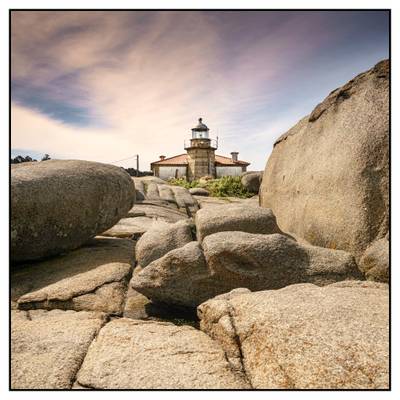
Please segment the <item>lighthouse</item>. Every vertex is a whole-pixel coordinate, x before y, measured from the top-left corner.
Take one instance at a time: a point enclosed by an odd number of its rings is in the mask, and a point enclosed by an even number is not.
[[[209,128],[203,123],[202,118],[199,118],[197,126],[191,129],[192,135],[188,145],[185,144],[185,149],[188,155],[187,159],[188,165],[187,176],[189,181],[195,180],[207,175],[215,178],[216,174],[215,165],[215,151],[217,148],[217,142],[209,137]]]
[[[162,178],[160,179],[168,180],[172,178],[184,178],[190,181],[196,180],[202,177],[209,176],[213,178],[219,178],[225,176],[239,176],[244,172],[250,163],[238,159],[238,151],[231,152],[231,157],[226,157],[215,153],[218,147],[218,139],[211,139],[209,133],[209,128],[203,123],[202,118],[199,118],[198,123],[195,127],[191,129],[191,138],[184,140],[184,147],[186,153],[170,157],[162,155],[159,160],[151,163],[151,169],[155,176]]]

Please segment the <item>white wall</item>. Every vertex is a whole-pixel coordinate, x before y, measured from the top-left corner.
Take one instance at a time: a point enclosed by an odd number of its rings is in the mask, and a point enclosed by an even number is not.
[[[178,171],[178,178],[182,177],[186,177],[186,166],[160,166],[159,169],[159,177],[162,179],[167,180],[170,178],[175,178],[176,172],[177,169]]]
[[[216,174],[217,178],[224,176],[240,176],[242,173],[242,167],[236,166],[227,166],[221,167],[223,166],[217,166],[216,169]]]

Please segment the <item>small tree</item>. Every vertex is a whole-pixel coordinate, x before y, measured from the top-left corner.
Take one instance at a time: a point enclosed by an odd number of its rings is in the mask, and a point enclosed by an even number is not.
[[[50,154],[45,154],[41,160],[42,161],[50,160],[51,159],[49,155]]]

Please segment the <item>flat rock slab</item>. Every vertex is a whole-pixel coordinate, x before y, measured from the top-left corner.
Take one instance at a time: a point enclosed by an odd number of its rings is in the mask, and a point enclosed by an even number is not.
[[[259,200],[258,196],[254,196],[246,199],[242,198],[232,197],[207,197],[194,195],[193,197],[197,200],[200,209],[203,208],[229,204],[246,204],[244,205],[259,207]]]
[[[27,312],[14,309],[11,313],[11,389],[70,389],[77,373],[85,356],[91,342],[105,321],[105,315],[97,312],[80,312],[55,310],[51,311],[37,310]]]
[[[144,234],[154,223],[154,219],[146,216],[139,217],[127,218],[122,218],[118,223],[108,230],[102,233],[103,236],[122,238],[137,238]]]
[[[134,242],[127,239],[97,238],[90,241],[86,246],[63,255],[52,258],[45,261],[31,263],[22,266],[17,270],[11,272],[11,297],[17,307],[21,309],[66,309],[94,311],[101,311],[114,314],[121,314],[123,310],[124,298],[134,262]]]
[[[348,281],[336,283],[322,288],[311,284],[300,284],[288,286],[282,289],[219,297],[208,301],[199,306],[198,311],[201,329],[220,343],[233,366],[242,368],[254,388],[263,389],[387,389],[389,377],[389,353],[388,286],[382,283],[359,281],[353,282]]]
[[[174,223],[188,218],[187,214],[183,212],[176,209],[176,207],[166,206],[162,204],[158,205],[148,204],[137,204],[129,211],[127,217],[147,217],[171,223]]]
[[[170,323],[134,320],[122,318],[112,321],[105,326],[91,345],[80,370],[77,376],[77,383],[83,386],[98,389],[234,389],[249,388],[248,384],[239,376],[232,371],[221,347],[204,333],[193,328],[185,326],[177,326]]]
[[[197,201],[199,205],[200,209],[207,207],[211,207],[221,205],[230,204],[239,202],[241,201],[231,201],[229,198],[225,197],[207,197],[195,195],[192,196],[197,200]]]

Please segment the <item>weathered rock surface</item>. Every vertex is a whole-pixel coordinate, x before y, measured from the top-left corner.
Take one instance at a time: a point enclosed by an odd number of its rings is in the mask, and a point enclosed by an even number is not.
[[[250,198],[225,197],[208,197],[198,196],[194,196],[198,203],[200,208],[214,207],[217,206],[222,205],[237,204],[241,204],[249,206],[259,207],[259,200],[258,196],[254,196]]]
[[[389,202],[389,61],[385,60],[379,63],[372,69],[357,76],[345,85],[333,91],[314,111],[277,140],[272,153],[267,162],[260,191],[260,204],[264,207],[271,208],[276,216],[282,229],[300,236],[315,245],[349,251],[359,259],[370,243],[385,236],[388,230]]]
[[[198,210],[198,205],[196,200],[191,195],[187,189],[179,186],[169,185],[164,181],[156,177],[143,177],[139,178],[134,178],[136,189],[136,195],[139,200],[137,202],[150,202],[153,204],[169,205],[177,208],[182,211],[184,211],[190,216]]]
[[[189,192],[191,195],[204,196],[209,196],[209,194],[210,194],[208,190],[204,188],[197,187],[195,188],[191,188],[190,187]]]
[[[210,270],[215,274],[219,272],[225,274],[225,278],[230,280],[234,278],[238,281],[236,287],[246,287],[252,290],[274,289],[301,282],[310,282],[323,285],[350,278],[363,278],[352,255],[344,251],[334,250],[313,246],[302,245],[287,237],[279,234],[264,235],[241,232],[220,232],[206,238],[202,244],[207,264]]]
[[[81,385],[98,389],[231,389],[249,388],[248,384],[238,375],[233,373],[227,361],[221,348],[204,333],[190,327],[178,326],[169,323],[123,319],[119,319],[110,322],[103,328],[91,345],[77,377],[77,382]]]
[[[136,240],[140,237],[157,222],[154,218],[152,218],[145,216],[136,216],[138,217],[123,218],[116,224],[113,227],[102,233],[103,236],[119,238],[132,238]]]
[[[226,198],[210,197],[193,195],[195,199],[196,199],[198,203],[200,208],[211,207],[222,205],[230,204],[230,201]]]
[[[51,160],[44,162],[36,162],[11,165],[11,260],[18,261],[36,259],[53,255],[76,248],[95,235],[104,231],[112,226],[127,213],[134,203],[135,195],[134,185],[129,175],[120,168],[110,165],[86,161],[68,160]]]
[[[264,291],[234,296],[228,299],[209,300],[198,308],[198,314],[201,321],[201,329],[220,343],[233,367],[240,371],[244,371],[254,389],[387,389],[389,384],[388,297],[387,285],[370,282],[340,282],[322,288],[311,284],[301,284],[289,286],[279,290]]]
[[[11,389],[67,389],[71,388],[73,381],[91,342],[105,321],[105,314],[94,312],[80,312],[55,310],[51,311],[37,310],[27,312],[15,310],[11,312]]]
[[[127,217],[146,217],[155,219],[163,221],[170,223],[174,223],[182,220],[186,220],[188,217],[186,213],[178,210],[170,206],[165,206],[161,204],[157,205],[141,203],[137,204],[128,212]]]
[[[360,269],[364,272],[367,279],[380,282],[389,282],[389,242],[385,237],[371,244],[367,249],[363,255],[359,263]]]
[[[127,293],[124,309],[123,316],[127,318],[138,319],[147,319],[151,317],[151,313],[148,309],[152,307],[151,301],[146,297],[140,293],[129,287]]]
[[[139,272],[133,274],[130,284],[129,286],[156,302],[165,303],[181,306],[195,307],[203,301],[220,293],[213,285],[210,278],[210,273],[207,268],[203,252],[198,242],[191,242],[180,248],[171,251],[159,259],[154,261]],[[215,281],[215,286],[219,285],[219,281]]]
[[[140,237],[152,227],[158,225],[159,222],[175,223],[179,221],[188,220],[188,215],[186,211],[181,211],[172,203],[155,201],[154,203],[145,200],[137,204],[127,213],[126,218],[122,218],[118,223],[102,234],[106,236],[124,238],[132,238],[136,240]]]
[[[136,186],[136,183],[141,182],[144,184],[154,183],[159,184],[167,184],[167,182],[160,178],[155,176],[145,176],[141,177],[132,177],[133,181],[134,180]]]
[[[192,225],[188,221],[184,220],[173,224],[159,223],[150,228],[138,241],[136,247],[136,258],[138,263],[141,267],[145,267],[153,261],[163,256],[170,251],[183,246],[193,240],[192,233]]]
[[[243,173],[241,178],[241,182],[245,189],[252,193],[258,194],[262,179],[263,173],[263,171],[250,171],[245,173]]]
[[[123,317],[127,318],[145,320],[153,320],[165,322],[171,322],[177,325],[188,325],[197,328],[199,324],[195,309],[190,309],[172,306],[168,304],[159,303],[155,303],[143,295],[132,288],[130,286],[127,293],[124,309]]]
[[[11,275],[11,297],[14,302],[14,306],[24,310],[41,308],[42,309],[66,309],[94,311],[101,311],[112,314],[121,314],[123,310],[124,300],[134,261],[134,242],[124,239],[96,238],[81,248],[47,260],[23,265],[13,271]]]
[[[346,279],[361,279],[362,275],[356,265],[353,256],[346,252],[301,245],[285,236],[278,234],[264,235],[241,232],[221,232],[206,237],[201,246],[196,242],[192,242],[178,249],[171,251],[161,258],[154,261],[132,277],[130,286],[154,301],[190,307],[194,307],[208,299],[236,288],[242,287],[254,290],[275,289],[299,282],[310,282],[323,285]]]
[[[275,216],[271,210],[258,207],[252,207],[242,204],[230,204],[228,205],[222,205],[218,207],[208,207],[200,209],[195,216],[195,222],[197,230],[197,237],[200,242],[207,236],[217,232],[226,231],[240,231],[244,232],[265,234],[282,233],[277,224]]]

